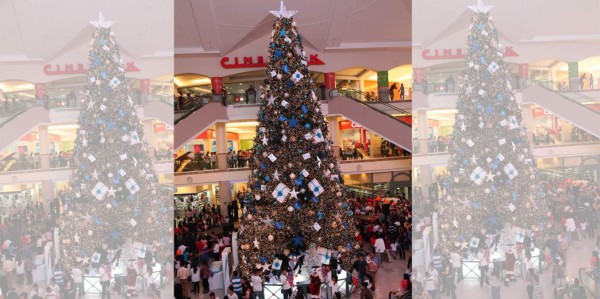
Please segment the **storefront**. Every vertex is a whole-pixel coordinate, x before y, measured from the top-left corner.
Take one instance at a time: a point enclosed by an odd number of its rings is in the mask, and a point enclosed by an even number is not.
[[[380,196],[385,197],[399,197],[402,193],[410,199],[411,197],[411,176],[410,172],[401,171],[403,172],[394,172],[370,173],[343,175],[344,184],[347,191],[359,197],[365,196],[366,197]]]
[[[180,148],[176,154],[179,156],[187,152],[191,152],[195,154],[200,154],[204,155],[208,152],[217,152],[216,139],[216,134],[214,130],[206,130],[200,134],[193,140],[191,142]],[[240,134],[227,132],[227,152],[234,151],[232,152],[251,150],[254,144],[254,138],[255,134]]]
[[[40,198],[39,194],[41,193],[41,184],[24,184],[22,185],[0,185],[0,212],[4,215],[1,220],[3,224],[7,216],[12,212],[26,208],[30,204],[32,205],[38,202],[37,198]]]

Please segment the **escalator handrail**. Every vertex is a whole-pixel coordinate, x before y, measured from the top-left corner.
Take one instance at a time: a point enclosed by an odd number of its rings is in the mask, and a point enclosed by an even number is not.
[[[412,114],[411,113],[407,111],[397,107],[393,105],[388,102],[382,101],[378,97],[377,102],[378,103],[380,103],[402,114],[406,114],[410,116],[412,116]],[[341,91],[348,91],[359,94],[360,95],[364,98],[366,99],[366,95],[363,91],[349,88],[343,88],[345,89],[341,89]],[[371,102],[366,102],[369,103]]]
[[[351,97],[346,96],[344,95],[340,95],[343,96],[345,98],[349,99],[362,105],[370,109],[372,109],[382,114],[399,122],[410,127],[412,127],[412,124],[406,122],[387,113],[379,109],[367,104],[363,101],[358,100]],[[332,96],[331,93],[330,91],[330,96]]]
[[[536,83],[539,87],[544,87],[549,90],[560,93],[562,92],[564,93],[568,92],[576,95],[581,97],[582,98],[586,99],[586,100],[595,104],[600,104],[600,102],[582,93],[578,90],[569,89],[565,90],[561,90],[559,89],[559,85],[557,82],[550,80],[532,80],[532,82]],[[542,85],[544,84],[548,84],[552,85],[555,89],[551,89],[544,86]]]
[[[22,105],[18,105],[18,107],[10,111],[10,113],[15,113],[13,114],[4,120],[0,122],[0,127],[4,126],[4,125],[13,120],[17,117],[22,114],[30,108],[32,108],[36,106],[29,107],[28,108],[26,104]]]
[[[190,115],[198,110],[204,106],[204,104],[196,104],[196,106],[192,108],[192,109],[186,112],[182,115],[173,121],[175,125],[186,118]],[[198,100],[199,101],[201,101],[201,98],[194,98],[194,102]]]
[[[406,122],[387,113],[381,110],[370,105],[366,104],[366,102],[358,100],[348,96],[342,95],[345,98],[349,99],[358,103],[364,106],[374,110],[380,113],[397,121],[400,123],[409,127],[412,127],[412,124]],[[407,114],[407,116],[411,116],[413,115],[403,110],[398,108],[398,110],[401,110],[405,112],[402,112]]]
[[[595,279],[587,272],[588,268],[584,267],[581,267],[579,270],[579,279],[582,286],[592,295],[592,298],[596,298],[594,297],[593,297],[595,294],[595,290],[591,288],[587,288],[589,287],[587,285],[583,283],[583,275],[585,275],[589,277],[589,279],[593,281]]]
[[[538,85],[539,87],[544,89],[557,95],[568,101],[569,101],[575,104],[593,112],[597,114],[600,114],[600,111],[595,110],[590,107],[568,97],[562,94],[563,92],[558,91],[545,87],[541,85]],[[593,99],[590,101],[595,102]]]

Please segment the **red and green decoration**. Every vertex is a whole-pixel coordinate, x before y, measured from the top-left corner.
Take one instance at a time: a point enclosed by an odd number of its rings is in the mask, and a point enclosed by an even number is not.
[[[243,218],[238,240],[239,244],[240,267],[247,276],[256,267],[264,267],[280,260],[287,261],[290,255],[299,255],[313,245],[314,250],[324,253],[323,263],[328,261],[333,250],[341,252],[345,262],[349,263],[358,245],[355,238],[356,230],[351,206],[347,202],[338,162],[332,151],[331,142],[328,138],[328,128],[315,93],[316,89],[307,67],[308,59],[302,45],[302,38],[292,17],[296,12],[287,10],[282,2],[280,10],[271,12],[276,18],[273,24],[272,37],[268,46],[269,56],[256,133],[253,158],[250,162],[251,173],[248,184],[251,194],[244,201],[248,210]]]

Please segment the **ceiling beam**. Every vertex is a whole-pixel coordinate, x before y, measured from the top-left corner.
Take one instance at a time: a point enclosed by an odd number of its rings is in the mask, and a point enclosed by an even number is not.
[[[349,3],[350,1],[333,0],[333,7],[331,11],[331,15],[329,25],[323,46],[318,50],[322,51],[326,48],[335,48],[339,47],[343,39],[348,23],[352,9],[353,5]],[[318,45],[314,45],[318,47]]]

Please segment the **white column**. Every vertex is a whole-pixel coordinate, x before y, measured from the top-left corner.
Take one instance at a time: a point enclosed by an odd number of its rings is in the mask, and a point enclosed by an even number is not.
[[[521,106],[522,108],[523,124],[522,124],[526,130],[527,139],[531,144],[533,141],[533,135],[535,131],[535,129],[532,112],[532,105],[528,104],[526,104]]]
[[[364,80],[358,80],[359,84],[359,90],[363,92],[365,91],[364,88]]]
[[[216,130],[216,135],[217,161],[219,170],[225,170],[228,168],[227,159],[227,139],[225,123],[223,122],[219,122],[215,124]]]
[[[38,131],[39,150],[40,158],[40,163],[41,169],[48,169],[50,168],[50,164],[49,160],[50,152],[49,138],[48,127],[47,125],[40,125]]]
[[[418,111],[417,112],[417,121],[418,135],[419,153],[421,154],[425,154],[429,152],[428,147],[428,136],[427,115],[427,111],[425,110],[420,110]]]
[[[231,187],[231,183],[228,181],[220,181],[219,184],[219,189],[220,207],[220,211],[223,216],[227,216],[227,207],[232,200]]]
[[[428,190],[427,188],[431,185],[433,173],[432,168],[430,165],[421,165],[420,168],[420,172],[421,186],[423,194],[426,196],[428,195]]]
[[[334,156],[338,158],[339,160],[339,150],[341,146],[341,135],[339,131],[338,121],[338,117],[336,116],[329,116],[327,118],[329,125],[329,137],[333,142],[332,149]]]
[[[156,140],[154,130],[154,124],[152,119],[145,119],[144,121],[143,119],[144,135],[145,139],[148,144],[148,151],[151,158],[155,158],[155,151],[157,146],[156,144]]]
[[[54,183],[50,180],[43,180],[42,183],[41,193],[41,197],[43,205],[43,208],[45,213],[49,213],[49,205],[50,201],[54,200]]]

